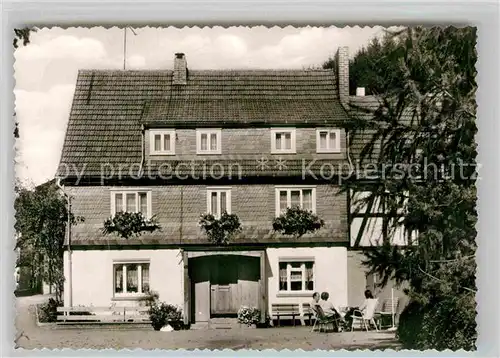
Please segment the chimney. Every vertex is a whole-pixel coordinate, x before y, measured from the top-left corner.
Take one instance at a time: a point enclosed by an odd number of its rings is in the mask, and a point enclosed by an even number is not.
[[[349,51],[348,47],[339,47],[336,56],[338,68],[337,76],[339,97],[342,104],[344,105],[348,105],[349,99]]]
[[[174,63],[173,84],[176,85],[186,85],[187,83],[187,65],[186,58],[184,53],[177,53],[175,54]]]
[[[365,96],[365,88],[363,87],[357,87],[356,92],[356,96],[361,97]]]

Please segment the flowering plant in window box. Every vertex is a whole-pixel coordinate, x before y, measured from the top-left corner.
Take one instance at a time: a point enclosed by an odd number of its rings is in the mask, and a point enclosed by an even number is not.
[[[118,212],[112,217],[105,220],[103,229],[102,230],[105,235],[115,233],[121,237],[126,239],[134,236],[138,236],[144,232],[153,232],[161,228],[157,221],[156,217],[154,216],[150,219],[146,219],[141,212]]]
[[[273,230],[281,233],[285,235],[292,235],[298,237],[300,237],[307,233],[311,233],[319,229],[324,226],[324,221],[321,219],[311,211],[305,210],[297,206],[289,208],[282,214],[273,221]]]
[[[237,313],[238,317],[238,322],[242,324],[244,324],[248,326],[256,325],[260,322],[261,314],[260,310],[258,308],[245,306],[241,306]]]
[[[200,219],[199,224],[205,231],[210,242],[220,245],[221,244],[228,244],[231,238],[237,233],[241,230],[241,224],[239,218],[236,214],[229,214],[225,211],[218,220],[214,215],[210,214],[203,214]]]

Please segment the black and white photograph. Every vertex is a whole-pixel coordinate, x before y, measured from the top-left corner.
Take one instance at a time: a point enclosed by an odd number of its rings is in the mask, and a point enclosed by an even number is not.
[[[132,27],[17,27],[12,35],[15,87],[15,182],[14,195],[16,348],[28,349],[259,350],[476,350],[476,265],[477,181],[481,178],[477,155],[476,91],[477,29],[473,26],[278,26]]]

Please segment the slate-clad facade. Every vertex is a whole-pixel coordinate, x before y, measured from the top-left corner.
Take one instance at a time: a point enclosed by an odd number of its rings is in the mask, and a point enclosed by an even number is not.
[[[85,217],[85,222],[72,227],[70,249],[65,254],[65,305],[105,306],[139,304],[149,291],[158,291],[161,300],[182,307],[185,322],[204,324],[221,315],[234,315],[241,305],[255,306],[268,313],[273,303],[308,303],[313,291],[329,291],[334,305],[341,306],[351,305],[348,277],[365,277],[348,274],[357,261],[350,253],[348,194],[340,190],[339,180],[348,173],[350,151],[345,125],[349,118],[345,92],[348,64],[347,49],[339,50],[340,70],[240,70],[206,71],[188,69],[184,54],[176,54],[173,70],[140,71],[84,70],[79,72],[58,174],[71,197],[73,214]],[[272,230],[272,221],[285,206],[300,205],[314,212],[325,221],[325,226],[316,232],[297,238],[281,235]],[[118,211],[139,211],[158,219],[162,230],[127,239],[102,234],[103,221]],[[212,211],[237,213],[243,229],[227,246],[216,246],[210,243],[198,225],[200,215]],[[361,295],[367,282],[355,282]]]

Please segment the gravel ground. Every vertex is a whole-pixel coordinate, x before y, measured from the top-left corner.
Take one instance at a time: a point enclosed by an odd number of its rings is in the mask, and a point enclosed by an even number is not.
[[[45,327],[39,327],[35,324],[33,300],[25,302],[25,298],[19,298],[17,323],[18,331],[17,347],[27,349],[39,349],[43,348],[54,349],[70,348],[103,349],[109,348],[116,349],[225,349],[277,349],[329,350],[348,349],[397,349],[398,345],[394,338],[394,333],[386,332],[359,332],[325,333],[311,332],[309,327],[288,327],[261,329],[232,329],[194,330],[167,332],[160,332],[143,329],[115,329],[91,327],[87,328]]]

